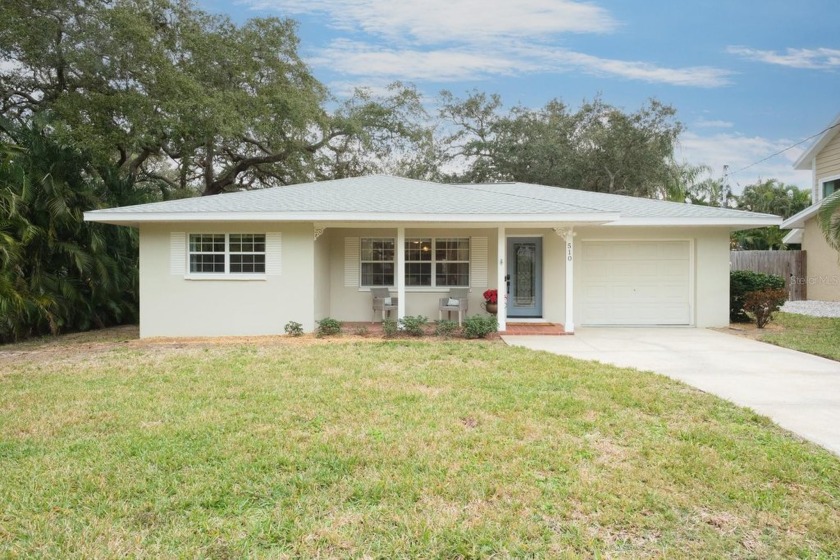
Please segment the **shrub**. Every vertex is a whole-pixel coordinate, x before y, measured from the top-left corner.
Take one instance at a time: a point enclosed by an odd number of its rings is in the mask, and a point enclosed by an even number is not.
[[[747,293],[770,289],[777,290],[785,288],[785,280],[780,276],[748,271],[732,271],[730,274],[730,321],[738,323],[747,323],[752,321],[750,317],[744,312],[744,299]]]
[[[383,336],[386,338],[393,338],[397,336],[398,332],[398,327],[397,323],[394,319],[388,318],[382,321],[382,326]]]
[[[369,330],[367,326],[362,325],[354,328],[353,333],[354,335],[363,337],[368,335],[369,334]]]
[[[317,321],[316,336],[320,337],[340,334],[342,329],[342,325],[340,321],[327,317],[319,321]]]
[[[496,315],[474,315],[467,318],[464,322],[463,331],[466,338],[485,338],[490,334],[498,330],[498,323]]]
[[[749,316],[755,320],[757,328],[761,329],[772,320],[773,315],[781,306],[786,300],[788,292],[784,289],[775,289],[767,288],[762,290],[749,292],[745,295],[743,303],[743,309]]]
[[[424,326],[428,323],[428,319],[425,316],[420,315],[416,316],[405,316],[398,321],[407,335],[419,337],[425,335]]]
[[[303,335],[303,329],[302,324],[294,321],[289,321],[284,328],[285,332],[290,336],[296,337]]]
[[[442,320],[437,322],[435,326],[435,335],[442,338],[450,338],[459,328],[457,322],[450,320]]]

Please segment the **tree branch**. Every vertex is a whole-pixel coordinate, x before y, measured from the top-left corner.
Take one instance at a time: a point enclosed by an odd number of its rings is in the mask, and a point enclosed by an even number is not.
[[[154,150],[149,148],[143,148],[141,152],[132,160],[128,167],[128,172],[129,176],[133,178],[137,176],[137,172],[140,167],[154,152]]]
[[[283,160],[289,156],[288,150],[283,152],[262,156],[257,156],[249,158],[244,158],[223,172],[215,181],[207,182],[205,190],[202,194],[202,196],[212,195],[221,193],[229,186],[233,184],[238,176],[252,167],[258,165],[276,163]]]

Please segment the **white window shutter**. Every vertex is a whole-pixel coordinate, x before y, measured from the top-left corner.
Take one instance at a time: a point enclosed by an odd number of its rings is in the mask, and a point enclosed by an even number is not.
[[[186,232],[170,232],[170,275],[184,275],[186,262]]]
[[[471,287],[478,288],[484,288],[488,286],[488,237],[471,237],[470,254],[470,267]]]
[[[360,238],[356,237],[345,237],[345,244],[344,267],[344,283],[345,287],[359,287],[360,253]]]
[[[282,234],[279,232],[268,232],[266,235],[266,274],[272,276],[280,276],[282,273]]]

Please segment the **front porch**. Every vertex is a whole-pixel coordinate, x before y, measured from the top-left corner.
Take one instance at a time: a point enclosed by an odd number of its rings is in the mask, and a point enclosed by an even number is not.
[[[372,331],[371,321],[382,321],[382,312],[373,310],[373,289],[387,289],[393,305],[392,318],[421,315],[438,321],[440,300],[449,296],[452,290],[468,290],[466,316],[485,314],[483,293],[489,289],[499,290],[497,319],[500,332],[539,334],[565,334],[574,332],[573,299],[573,227],[523,227],[520,223],[509,227],[468,224],[444,228],[439,224],[418,225],[413,227],[371,225],[364,227],[315,225],[315,296],[316,318],[329,316],[350,325],[366,326]]]

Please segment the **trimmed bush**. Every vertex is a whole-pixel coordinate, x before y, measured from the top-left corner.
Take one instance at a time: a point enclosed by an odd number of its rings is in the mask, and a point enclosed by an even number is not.
[[[477,338],[485,338],[492,333],[497,332],[498,328],[498,323],[496,315],[474,315],[469,317],[464,321],[463,332],[465,337],[470,339]]]
[[[285,325],[284,329],[287,335],[291,336],[296,337],[303,335],[303,329],[301,324],[295,321],[290,321]]]
[[[428,322],[427,318],[421,315],[416,316],[406,316],[400,319],[399,322],[405,333],[411,336],[419,337],[425,334],[424,328]]]
[[[316,336],[320,337],[337,335],[341,333],[342,325],[340,321],[327,317],[319,321],[317,321]]]
[[[454,334],[459,328],[459,327],[456,321],[448,320],[442,320],[436,323],[434,332],[436,336],[446,339],[451,338]]]
[[[761,329],[772,320],[773,314],[783,305],[787,298],[787,291],[784,289],[764,289],[747,293],[744,299],[743,306],[744,311],[756,322],[757,328]]]
[[[383,336],[386,338],[393,338],[397,336],[398,332],[398,324],[394,319],[388,318],[382,321],[382,326]]]
[[[785,279],[780,276],[748,271],[732,271],[730,274],[730,321],[737,323],[748,323],[753,321],[744,311],[744,299],[749,292],[755,292],[768,289],[777,290],[781,290],[785,288]]]

